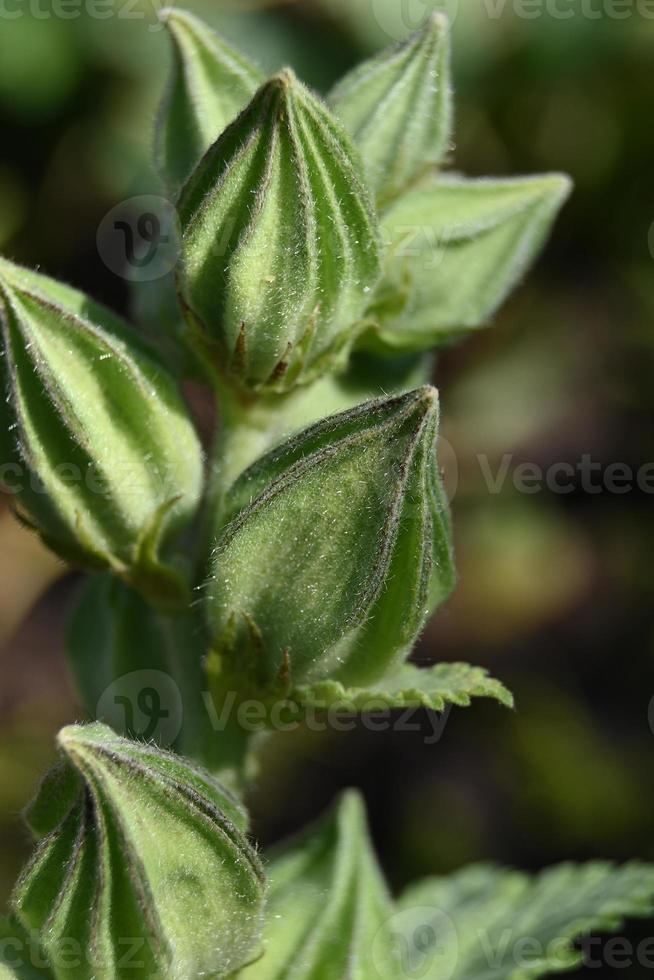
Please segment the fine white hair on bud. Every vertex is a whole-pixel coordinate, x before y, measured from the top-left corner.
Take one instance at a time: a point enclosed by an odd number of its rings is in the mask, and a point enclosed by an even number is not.
[[[158,602],[181,602],[186,589],[180,572],[162,558],[162,550],[194,516],[203,486],[203,455],[190,418],[173,379],[161,361],[121,319],[75,290],[0,258],[0,326],[3,356],[2,365],[12,423],[0,437],[2,463],[11,463],[15,481],[7,488],[13,490],[22,515],[57,553],[78,566],[112,569]]]
[[[354,140],[361,153],[369,182],[382,208],[424,174],[441,166],[446,160],[451,145],[452,127],[452,97],[450,71],[449,23],[443,14],[436,13],[407,41],[387,49],[356,67],[339,82],[329,95],[329,103]]]
[[[237,384],[249,388],[283,391],[340,366],[360,329],[362,317],[380,273],[377,222],[356,153],[343,129],[326,107],[287,68],[261,87],[245,110],[208,151],[184,186],[179,203],[182,239],[178,286],[192,336],[217,368]]]
[[[63,761],[46,778],[26,817],[37,840],[36,851],[17,884],[12,897],[13,912],[24,929],[35,932],[55,980],[86,980],[91,977],[125,978],[131,975],[126,958],[126,941],[132,943],[143,966],[136,975],[184,980],[198,976],[227,977],[259,955],[264,889],[263,872],[257,855],[246,835],[246,815],[241,803],[213,777],[186,760],[151,746],[119,737],[103,724],[64,727],[57,739]],[[70,967],[70,948],[74,942],[82,955],[77,969]]]
[[[280,682],[295,685],[328,677],[360,686],[378,680],[405,660],[427,617],[448,595],[454,583],[449,514],[437,465],[435,447],[438,424],[437,391],[427,386],[401,396],[369,402],[312,426],[255,464],[238,479],[226,497],[228,525],[217,546],[206,598],[212,640],[211,671],[218,685],[229,683],[242,692],[269,688],[276,696]]]
[[[167,29],[172,43],[172,68],[167,88],[160,108],[155,137],[155,156],[159,170],[171,192],[176,193],[209,147],[242,110],[265,79],[256,67],[199,19],[186,10],[166,8],[160,12],[160,18]]]

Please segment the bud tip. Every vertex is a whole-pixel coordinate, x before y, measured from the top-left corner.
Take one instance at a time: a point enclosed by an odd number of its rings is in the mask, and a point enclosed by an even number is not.
[[[66,726],[59,731],[56,738],[58,746],[66,752],[80,740],[80,733],[84,730],[83,726],[73,724]]]
[[[448,30],[450,23],[448,15],[443,11],[434,11],[427,19],[425,23],[425,31],[428,33],[432,31],[441,34]]]
[[[417,390],[418,400],[420,404],[427,411],[438,408],[439,400],[439,396],[437,388],[432,385],[425,385],[418,389]]]
[[[285,67],[271,78],[269,84],[282,90],[288,90],[295,86],[297,82],[297,78],[293,70],[289,67]]]

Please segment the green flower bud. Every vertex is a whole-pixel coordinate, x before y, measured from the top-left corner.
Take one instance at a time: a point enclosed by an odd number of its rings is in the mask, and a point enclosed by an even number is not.
[[[193,517],[201,495],[203,476],[202,452],[189,417],[173,381],[156,356],[137,339],[124,322],[77,291],[0,259],[0,321],[11,424],[0,439],[3,468],[2,480],[14,494],[25,515],[56,553],[78,565],[112,569],[145,593],[162,602],[174,601],[185,589],[180,573],[162,562],[160,551]]]
[[[441,166],[450,147],[452,128],[452,104],[450,68],[449,22],[442,13],[433,13],[413,36],[403,43],[387,49],[359,65],[344,77],[330,93],[329,103],[352,136],[361,153],[370,184],[382,206],[409,187],[423,175]]]
[[[374,211],[360,175],[360,163],[346,133],[323,105],[287,69],[259,89],[248,107],[207,152],[182,191],[179,206],[182,235],[182,254],[177,281],[192,333],[218,369],[245,387],[284,390],[340,365],[354,339],[379,274],[378,231]]]
[[[449,514],[436,464],[435,445],[438,423],[437,392],[429,386],[404,395],[370,402],[316,424],[257,462],[236,481],[226,498],[228,525],[217,547],[206,599],[214,648],[208,665],[217,697],[233,690],[253,697],[278,696],[296,685],[329,677],[355,686],[381,679],[405,660],[429,613],[448,595],[454,582]]]
[[[207,149],[250,100],[264,79],[260,72],[205,24],[187,11],[176,9],[162,10],[160,15],[170,34],[173,47],[173,70],[160,113],[156,144],[156,156],[160,171],[171,189],[178,189],[188,177]]]
[[[263,881],[258,857],[245,836],[245,815],[239,803],[214,779],[185,760],[147,745],[120,738],[102,724],[64,728],[57,738],[64,760],[46,779],[26,818],[38,840],[35,854],[16,885],[11,908],[24,929],[35,931],[56,980],[118,980],[129,977],[188,980],[198,976],[227,977],[257,956],[259,950]]]

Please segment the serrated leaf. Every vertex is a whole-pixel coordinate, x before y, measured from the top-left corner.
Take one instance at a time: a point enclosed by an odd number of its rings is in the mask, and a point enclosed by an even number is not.
[[[329,102],[354,139],[361,153],[369,182],[382,205],[402,192],[427,170],[441,165],[450,145],[452,125],[452,104],[450,70],[449,26],[445,15],[435,13],[416,34],[406,42],[386,50],[355,68],[330,93]]]
[[[57,738],[63,761],[54,776],[46,779],[28,817],[38,839],[35,853],[16,885],[10,904],[23,929],[34,931],[56,980],[88,980],[92,977],[126,978],[136,974],[126,955],[126,942],[139,951],[139,976],[165,976],[175,980],[204,975],[226,978],[257,955],[260,937],[264,878],[255,852],[242,831],[247,817],[240,803],[210,775],[185,760],[150,746],[120,738],[102,724],[65,727]],[[73,771],[78,793],[64,795],[69,807],[61,807],[61,766]],[[71,944],[79,955],[71,962]]]
[[[534,876],[487,866],[473,866],[448,877],[429,879],[408,889],[399,902],[401,917],[396,923],[403,948],[406,969],[420,970],[425,980],[440,980],[447,965],[450,980],[529,980],[581,966],[581,954],[574,947],[574,940],[591,931],[616,931],[627,917],[654,915],[654,866],[634,863],[620,867],[597,861],[586,865],[563,864]]]
[[[388,247],[383,281],[369,316],[379,324],[378,330],[366,336],[366,343],[396,350],[423,350],[452,341],[487,323],[536,258],[571,187],[569,179],[562,175],[500,180],[470,180],[449,176],[429,179],[400,198],[384,215],[381,234]]]
[[[192,335],[212,364],[238,384],[257,389],[287,390],[343,363],[380,272],[376,217],[360,175],[360,167],[347,136],[326,108],[286,69],[260,89],[247,108],[208,151],[183,189],[179,206],[182,231],[182,254],[178,274],[178,286]]]
[[[167,91],[160,110],[156,135],[155,156],[159,170],[173,193],[179,189],[210,146],[244,108],[264,79],[263,74],[240,53],[234,50],[202,21],[185,10],[171,8],[161,11],[160,17],[168,30],[172,41],[173,65]]]
[[[0,258],[0,321],[5,379],[12,423],[0,442],[4,463],[11,463],[16,500],[47,543],[64,558],[87,567],[109,567],[161,602],[183,597],[185,587],[177,569],[164,562],[160,552],[193,517],[203,489],[203,455],[190,418],[172,378],[155,354],[135,336],[124,321],[69,287]]]
[[[436,390],[426,387],[398,397],[375,400],[316,424],[263,458],[240,477],[225,497],[225,518],[228,525],[217,547],[205,598],[213,641],[209,667],[216,693],[235,690],[245,696],[286,695],[291,687],[331,677],[353,686],[379,681],[405,660],[427,616],[451,591],[454,580],[449,513],[436,463],[438,406]]]
[[[356,711],[378,710],[382,704],[391,709],[419,707],[441,712],[448,705],[469,706],[473,697],[491,697],[507,707],[513,707],[513,697],[500,682],[488,676],[487,670],[462,663],[443,663],[430,667],[421,668],[407,663],[398,672],[367,688],[349,687],[331,679],[309,685],[302,685],[293,689],[289,699],[305,707],[318,707],[327,708],[337,705]]]
[[[357,793],[349,791],[328,816],[274,856],[267,867],[270,882],[264,938],[265,950],[261,959],[243,972],[244,980],[366,980],[397,980],[399,973],[387,927],[393,911],[389,894],[370,844],[363,805]]]

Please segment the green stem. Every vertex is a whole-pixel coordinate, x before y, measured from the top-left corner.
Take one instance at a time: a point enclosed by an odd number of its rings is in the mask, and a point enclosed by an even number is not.
[[[237,477],[257,459],[286,435],[289,421],[288,406],[298,400],[295,394],[284,395],[250,396],[224,389],[220,393],[220,427],[212,461],[212,477],[219,491],[226,492]]]
[[[251,734],[239,728],[234,707],[229,704],[223,706],[213,705],[204,663],[209,641],[201,619],[192,615],[159,617],[164,642],[167,667],[179,689],[184,712],[182,732],[177,748],[185,755],[196,760],[223,781],[240,791],[244,787]]]
[[[225,495],[235,479],[257,459],[283,437],[285,420],[284,408],[291,396],[249,396],[222,386],[219,390],[219,416],[217,432],[210,458],[201,540],[208,543],[211,550],[221,528]],[[208,556],[205,552],[200,558],[201,563],[200,578],[204,577]]]

